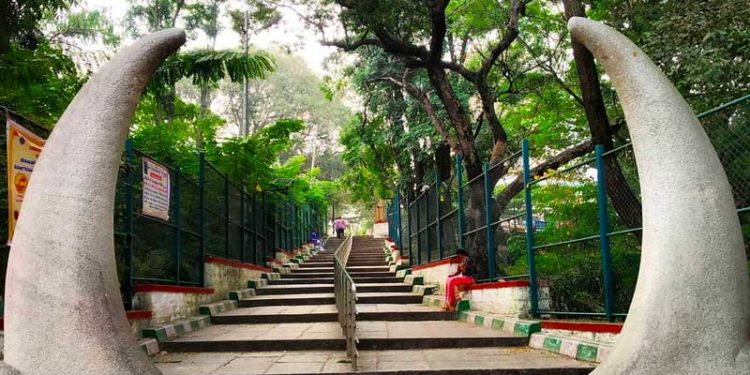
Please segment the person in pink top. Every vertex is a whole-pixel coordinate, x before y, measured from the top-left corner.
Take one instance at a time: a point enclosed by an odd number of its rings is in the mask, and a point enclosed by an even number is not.
[[[336,232],[337,238],[341,239],[344,238],[344,232],[347,226],[348,226],[348,222],[339,216],[334,222],[333,224]]]

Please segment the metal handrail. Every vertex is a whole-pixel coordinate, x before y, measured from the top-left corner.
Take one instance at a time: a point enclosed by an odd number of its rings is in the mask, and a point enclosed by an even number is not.
[[[339,323],[341,326],[342,332],[346,339],[346,351],[351,360],[351,365],[353,370],[357,370],[357,360],[359,355],[357,349],[358,340],[356,334],[356,285],[346,269],[346,266],[352,246],[352,236],[350,235],[341,244],[334,254],[334,291]]]

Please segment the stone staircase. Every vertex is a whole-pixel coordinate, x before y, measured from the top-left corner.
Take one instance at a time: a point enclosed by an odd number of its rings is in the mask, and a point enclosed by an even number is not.
[[[324,250],[277,280],[269,280],[268,285],[256,288],[255,296],[238,299],[238,309],[212,314],[210,327],[161,343],[161,348],[170,354],[154,357],[153,361],[166,375],[189,374],[343,373],[351,373],[345,351],[345,340],[338,322],[334,301],[333,270],[333,253],[342,240],[328,239]],[[590,372],[591,365],[528,348],[528,338],[456,320],[456,315],[422,304],[423,296],[412,291],[412,286],[388,270],[382,248],[382,240],[364,237],[355,237],[347,268],[357,286],[357,327],[360,355],[358,373],[397,371],[404,374],[461,370],[460,374],[584,374]],[[519,362],[519,358],[526,358],[529,362]]]

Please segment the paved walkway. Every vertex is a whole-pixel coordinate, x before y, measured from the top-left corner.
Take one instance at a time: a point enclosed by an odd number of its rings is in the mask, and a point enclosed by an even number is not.
[[[154,357],[153,361],[167,375],[190,374],[243,374],[350,373],[350,365],[345,353],[345,340],[338,322],[333,293],[333,253],[341,241],[332,238],[327,244],[326,249],[279,280],[271,280],[268,286],[257,289],[257,296],[239,301],[240,308],[213,316],[212,326],[161,344],[162,349],[171,354]],[[587,374],[592,365],[545,352],[528,349],[528,338],[513,336],[506,332],[456,321],[456,315],[421,304],[422,296],[411,292],[411,288],[386,267],[380,240],[365,238],[355,238],[347,268],[358,286],[357,326],[360,354],[358,374],[375,373],[421,374],[430,373],[487,374]]]
[[[497,374],[586,374],[591,367],[587,364],[546,352],[525,348],[467,348],[455,349],[360,351],[358,375],[370,372],[397,372],[401,374],[420,373],[431,370],[444,374],[480,374],[484,375]],[[236,353],[184,353],[155,357],[154,361],[159,369],[166,375],[239,375],[272,374],[312,374],[329,373],[344,374],[350,372],[350,365],[345,353],[341,351],[272,351],[268,352]],[[516,370],[527,370],[521,373]]]

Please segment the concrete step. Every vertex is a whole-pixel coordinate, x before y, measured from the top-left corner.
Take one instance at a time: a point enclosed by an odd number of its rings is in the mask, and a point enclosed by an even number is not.
[[[357,321],[364,321],[451,321],[456,320],[456,313],[439,310],[433,307],[420,304],[371,304],[357,303]]]
[[[361,263],[376,262],[385,263],[385,257],[381,257],[383,256],[377,258],[373,257],[372,258],[366,257],[354,257],[350,256],[349,259],[347,259],[346,263]]]
[[[310,306],[280,305],[278,306],[270,306],[241,308],[222,313],[216,314],[211,317],[212,324],[254,324],[336,322],[338,318],[335,305],[320,305]],[[411,304],[357,304],[357,321],[450,321],[456,319],[456,313],[440,311],[425,305]]]
[[[291,272],[293,273],[285,274],[281,274],[281,279],[288,278],[328,278],[332,279],[333,277],[333,272],[323,273],[315,272],[317,273],[303,273]]]
[[[318,323],[250,324],[217,324],[191,334],[163,343],[162,349],[168,352],[222,352],[316,350],[344,350],[345,342],[338,322],[322,322]],[[358,323],[359,350],[407,350],[441,348],[496,347],[519,347],[528,345],[528,337],[516,337],[501,331],[454,321],[363,321]]]
[[[317,284],[312,283],[308,284],[284,285],[271,285],[261,288],[256,289],[256,295],[273,295],[296,294],[334,293],[334,286],[332,282],[329,283]]]
[[[292,271],[293,274],[304,273],[326,273],[333,272],[333,266],[332,263],[330,267],[307,268],[301,268],[293,270]]]
[[[422,302],[423,296],[409,292],[384,292],[386,293],[378,292],[374,293],[360,292],[358,289],[357,298],[357,304],[418,304]]]
[[[268,285],[286,285],[309,284],[326,284],[333,283],[333,277],[329,277],[325,278],[284,278],[276,280],[270,280]]]
[[[364,277],[382,277],[395,276],[395,272],[362,272],[358,271],[356,272],[350,271],[349,274],[354,278],[355,278],[359,276]]]
[[[390,274],[389,267],[379,266],[378,266],[353,266],[349,267],[345,267],[349,273],[378,273],[389,272]]]
[[[363,283],[403,283],[403,278],[399,278],[394,276],[383,277],[377,276],[379,277],[367,276],[352,276],[356,284]]]
[[[331,260],[332,261],[320,262],[316,262],[318,261],[312,262],[306,262],[299,265],[300,269],[305,268],[324,268],[333,267],[334,262]]]
[[[303,323],[326,322],[337,322],[338,316],[335,305],[332,304],[328,305],[303,306],[293,305],[287,305],[241,308],[212,316],[212,324],[260,324],[283,323]]]
[[[393,292],[407,293],[411,292],[412,288],[411,286],[406,284],[400,283],[357,283],[356,287],[358,293],[395,293]]]
[[[381,261],[379,262],[347,262],[347,266],[358,267],[362,266],[375,267],[381,267],[386,265],[386,263]]]
[[[545,352],[526,348],[466,348],[426,349],[404,352],[361,350],[357,374],[422,375],[432,374],[457,375],[586,375],[594,369],[593,365]],[[312,350],[300,352],[230,352],[199,354],[170,353],[163,355],[151,357],[151,361],[165,375],[210,374],[256,375],[265,374],[291,374],[295,373],[341,375],[352,373],[345,351]]]
[[[295,294],[269,295],[257,296],[252,298],[239,300],[239,307],[251,307],[270,306],[293,305],[297,306],[310,305],[326,305],[335,303],[334,293],[310,293],[308,294]]]

